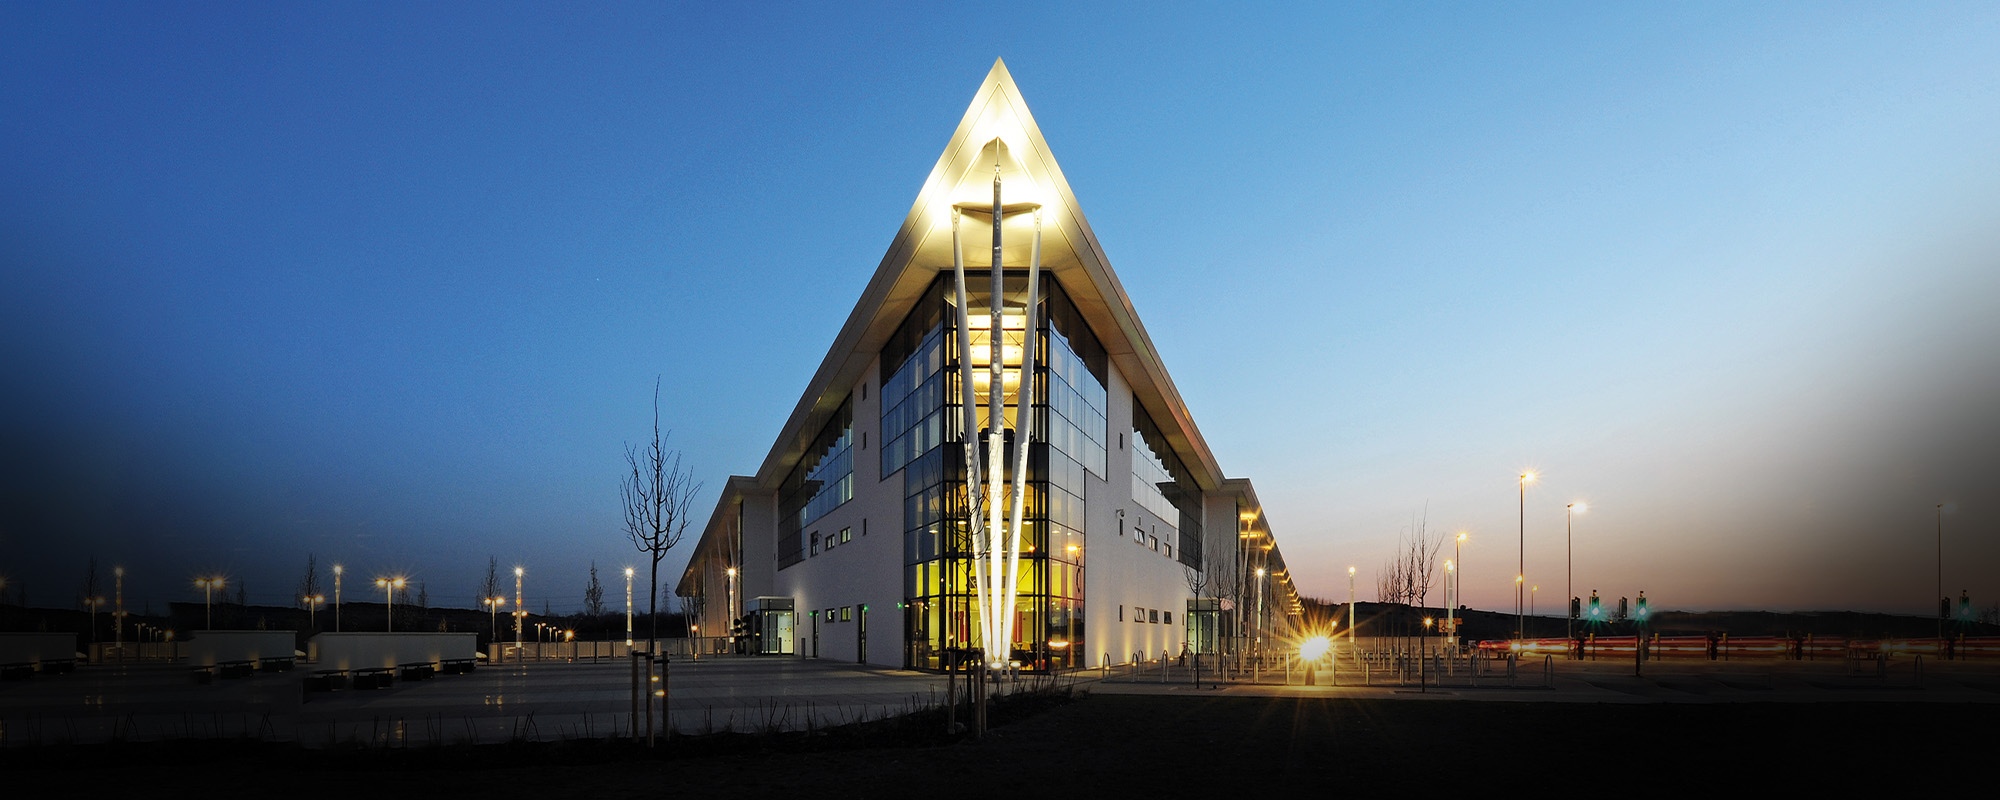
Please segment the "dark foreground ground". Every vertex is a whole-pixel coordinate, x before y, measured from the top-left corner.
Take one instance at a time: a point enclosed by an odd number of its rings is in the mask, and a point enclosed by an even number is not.
[[[939,736],[940,719],[882,723],[810,734],[740,735],[675,740],[656,755],[619,743],[583,741],[456,747],[306,751],[287,745],[203,742],[15,748],[0,752],[7,796],[258,797],[760,797],[764,796],[869,797],[1329,796],[1351,792],[1396,792],[1417,796],[1734,796],[1746,788],[1772,788],[1793,796],[1991,796],[2000,748],[2000,706],[1890,703],[1560,704],[1234,697],[1081,695],[1033,700],[995,714],[1005,719],[983,741]]]

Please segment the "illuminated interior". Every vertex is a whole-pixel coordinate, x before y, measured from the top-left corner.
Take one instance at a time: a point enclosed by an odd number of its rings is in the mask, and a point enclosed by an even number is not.
[[[906,492],[906,664],[915,669],[941,669],[943,650],[982,646],[972,556],[979,551],[968,532],[955,299],[949,272],[941,274],[883,352],[883,478],[902,469]],[[1078,663],[1084,654],[1067,645],[1083,639],[1083,572],[1088,549],[1083,536],[1083,478],[1086,472],[1103,473],[1105,456],[1105,360],[1100,346],[1053,278],[1044,274],[1038,323],[1033,436],[1027,477],[1013,637],[1005,651],[1027,669],[1061,668]],[[1005,477],[1003,502],[1011,504],[1025,332],[1026,275],[1009,272],[1004,280],[1001,355]],[[981,435],[990,427],[991,376],[990,290],[974,291],[968,279],[969,336],[974,394]]]

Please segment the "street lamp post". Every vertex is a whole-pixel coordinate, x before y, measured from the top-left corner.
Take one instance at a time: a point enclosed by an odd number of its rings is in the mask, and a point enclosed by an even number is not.
[[[1573,600],[1576,596],[1573,590],[1573,527],[1572,518],[1574,513],[1587,510],[1587,504],[1580,502],[1572,502],[1566,506],[1566,594]],[[1573,628],[1575,615],[1569,611],[1569,599],[1565,599],[1566,621],[1566,637],[1571,640],[1575,640]]]
[[[1458,565],[1457,578],[1454,582],[1455,586],[1454,595],[1458,604],[1463,604],[1462,595],[1462,545],[1468,538],[1468,532],[1460,531],[1454,539],[1454,562]]]
[[[1936,597],[1940,598],[1937,625],[1937,638],[1943,639],[1943,628],[1946,609],[1945,597],[1942,592],[1942,518],[1943,504],[1936,505],[1937,533]]]
[[[405,578],[399,576],[391,578],[378,578],[375,583],[379,587],[384,588],[388,613],[387,632],[393,632],[393,598],[394,592],[403,588],[406,584]]]
[[[212,592],[217,589],[223,588],[224,580],[220,577],[213,577],[202,578],[195,581],[197,586],[204,589],[205,623],[205,629],[213,630],[212,615]]]
[[[1453,558],[1444,563],[1444,634],[1448,634],[1453,645],[1458,641],[1458,624],[1453,620],[1458,620],[1458,606],[1452,603],[1452,578],[1458,577],[1458,560]]]
[[[727,597],[729,605],[730,634],[730,645],[733,650],[735,643],[735,628],[734,621],[738,617],[735,597],[736,587],[735,582],[739,570],[734,566],[726,568],[727,584]]]
[[[1523,472],[1519,478],[1519,494],[1520,498],[1519,519],[1518,556],[1516,591],[1517,628],[1514,637],[1518,639],[1525,636],[1525,618],[1523,614],[1523,584],[1525,572],[1525,484],[1535,480],[1534,472]]]
[[[1253,653],[1261,654],[1262,636],[1262,630],[1264,623],[1261,610],[1264,579],[1267,573],[1266,568],[1260,567],[1255,570],[1256,582],[1255,622],[1256,626],[1256,636],[1253,642]]]
[[[324,601],[324,594],[303,597],[303,600],[307,603],[309,610],[309,628],[316,628],[316,610]]]
[[[114,566],[115,588],[115,595],[116,601],[114,615],[115,637],[115,644],[121,651],[122,660],[123,623],[126,613],[124,608],[122,588],[125,571],[122,566]]]
[[[523,580],[525,571],[523,567],[518,566],[513,569],[516,578],[515,617],[516,648],[517,654],[521,653],[524,616],[525,611],[523,603]]]
[[[634,645],[634,616],[633,593],[634,567],[627,567],[624,571],[626,582],[625,590],[626,618],[626,642],[628,650]]]
[[[343,568],[341,564],[333,564],[332,569],[335,581],[335,598],[334,602],[336,615],[336,633],[343,629],[341,623],[342,619],[342,595],[341,591]]]
[[[96,597],[86,598],[84,602],[90,609],[90,635],[89,640],[91,644],[97,643],[97,632],[95,624],[95,618],[100,607],[105,604],[105,598],[98,596]]]
[[[1355,616],[1355,596],[1354,586],[1356,571],[1355,566],[1350,566],[1347,571],[1349,579],[1349,601],[1348,618],[1350,651],[1352,652],[1356,646],[1356,632],[1357,620]]]

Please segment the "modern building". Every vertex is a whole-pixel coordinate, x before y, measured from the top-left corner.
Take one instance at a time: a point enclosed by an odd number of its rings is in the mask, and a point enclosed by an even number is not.
[[[677,588],[708,641],[749,652],[847,660],[884,666],[939,669],[947,650],[985,646],[984,626],[1006,632],[1008,656],[1028,669],[1056,669],[1252,647],[1289,637],[1298,620],[1298,598],[1250,481],[1224,477],[1005,66],[995,62],[850,315],[756,473],[728,479]],[[1013,507],[1024,361],[1028,366],[1028,446],[1019,509]],[[982,574],[1014,575],[1012,589],[983,602],[977,585]],[[990,554],[1015,553],[1018,565],[988,570]],[[991,365],[997,329],[1001,369]],[[976,520],[968,501],[988,503]]]

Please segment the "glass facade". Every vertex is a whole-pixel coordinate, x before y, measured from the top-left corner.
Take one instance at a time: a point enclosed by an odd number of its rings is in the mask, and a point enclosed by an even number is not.
[[[1132,494],[1136,502],[1178,530],[1180,563],[1191,568],[1201,568],[1202,548],[1200,517],[1202,493],[1183,463],[1176,455],[1160,430],[1135,395],[1133,402]]]
[[[883,434],[882,475],[904,471],[906,666],[939,669],[941,651],[981,642],[971,559],[977,550],[969,532],[958,337],[951,277],[947,272],[934,281],[883,350]],[[1038,323],[1035,390],[1027,405],[1035,423],[1030,447],[1014,641],[1007,645],[1010,656],[1032,670],[1080,665],[1083,624],[1084,474],[1105,471],[1105,362],[1103,350],[1052,278],[1044,278]],[[981,435],[990,425],[990,359],[997,354],[1005,371],[1000,387],[1008,487],[1002,503],[1010,503],[1012,471],[1020,443],[1014,434],[1021,407],[1019,376],[1028,317],[1018,311],[1026,299],[1026,276],[1009,274],[1003,288],[1003,337],[996,348],[985,325],[991,306],[987,280],[967,281],[974,330],[969,338]]]
[[[851,397],[843,401],[807,449],[806,454],[787,476],[778,493],[779,510],[777,556],[779,570],[797,563],[806,557],[804,530],[808,525],[853,498],[852,459],[853,402]],[[819,549],[815,540],[813,550]]]

